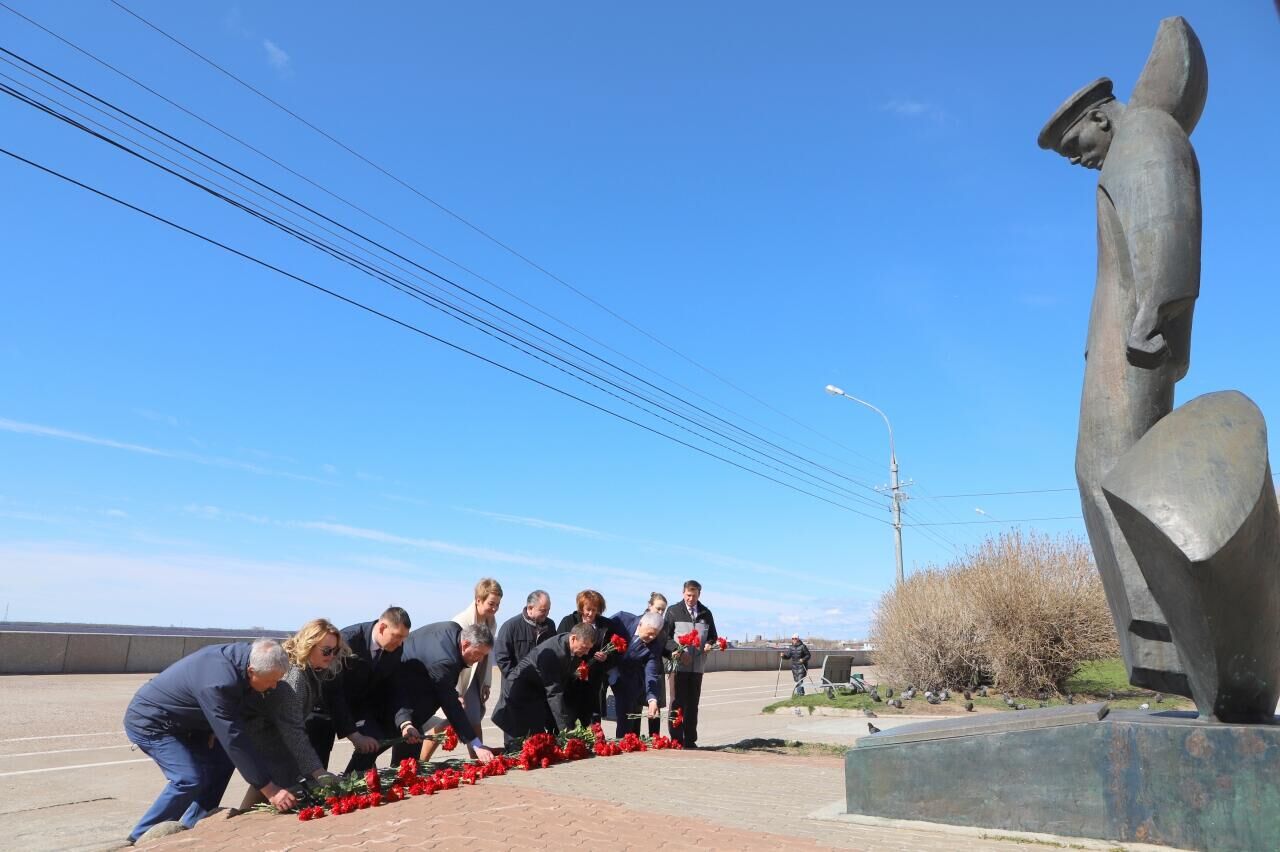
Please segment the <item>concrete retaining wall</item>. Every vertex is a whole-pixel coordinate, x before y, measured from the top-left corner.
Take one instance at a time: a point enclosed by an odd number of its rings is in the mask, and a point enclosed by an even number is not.
[[[252,641],[255,637],[199,637],[152,635],[87,633],[0,632],[0,674],[157,673],[187,654],[209,645],[240,641]]]
[[[767,648],[743,648],[711,653],[708,657],[707,671],[774,671],[780,667],[789,668],[789,662],[780,660],[781,649]],[[853,666],[866,666],[873,665],[870,652],[863,651],[811,650],[810,670],[816,674],[822,670],[824,660],[829,655],[851,657]]]
[[[257,637],[21,632],[0,632],[0,674],[117,673],[154,673],[162,670],[180,658],[209,645],[251,640]],[[711,653],[708,658],[707,671],[774,671],[780,667],[779,650],[766,648],[743,648]],[[869,652],[814,650],[809,667],[815,674],[821,671],[824,658],[829,654],[853,657],[854,666],[872,665]]]

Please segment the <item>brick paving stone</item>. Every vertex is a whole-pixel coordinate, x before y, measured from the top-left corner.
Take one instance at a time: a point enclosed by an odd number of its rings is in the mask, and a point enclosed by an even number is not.
[[[1044,852],[1047,841],[1012,837],[1007,832],[982,832],[916,823],[907,825],[814,816],[824,806],[843,796],[843,770],[840,758],[699,752],[661,752],[592,759],[530,772],[516,772],[482,781],[479,785],[322,820],[302,822],[293,817],[248,814],[230,820],[206,821],[193,830],[146,846],[150,851],[224,849],[251,852],[305,852],[309,850],[527,849],[628,848],[759,850],[874,849],[878,852],[950,852],[961,849],[977,852]],[[1047,842],[1067,847],[1100,849],[1137,848],[1057,837]]]

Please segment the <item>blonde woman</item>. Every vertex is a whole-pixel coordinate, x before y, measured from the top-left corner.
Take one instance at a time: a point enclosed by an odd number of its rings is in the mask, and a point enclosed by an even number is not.
[[[468,718],[479,735],[492,684],[493,659],[491,653],[460,673],[457,685],[457,690]],[[497,635],[496,617],[503,595],[502,587],[496,579],[486,577],[477,582],[472,603],[451,620],[465,628],[477,623],[486,625]],[[437,747],[437,740],[424,739],[420,754],[420,761],[424,763],[430,759]],[[433,717],[427,724],[435,734],[443,733],[446,722],[438,717]],[[471,759],[477,758],[473,750],[468,744],[468,751]]]
[[[327,771],[316,754],[305,729],[305,718],[312,706],[321,700],[321,681],[333,678],[350,652],[338,628],[326,619],[318,618],[307,622],[282,645],[290,661],[288,672],[275,688],[266,694],[260,710],[247,712],[245,716],[245,729],[272,782],[283,788],[292,788],[300,777],[307,777],[319,783],[336,783],[338,779]],[[265,800],[257,788],[249,787],[239,809],[246,810]]]

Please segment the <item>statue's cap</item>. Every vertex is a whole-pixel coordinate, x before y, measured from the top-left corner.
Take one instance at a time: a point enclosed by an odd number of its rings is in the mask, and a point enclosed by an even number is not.
[[[1114,100],[1112,80],[1102,77],[1080,89],[1061,105],[1040,131],[1037,144],[1043,149],[1056,149],[1062,138],[1071,127],[1090,110],[1110,101]]]

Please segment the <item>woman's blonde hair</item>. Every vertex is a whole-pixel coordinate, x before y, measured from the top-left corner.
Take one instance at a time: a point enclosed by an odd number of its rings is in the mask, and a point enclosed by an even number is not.
[[[668,603],[668,599],[664,594],[654,591],[649,597],[648,604],[649,608],[653,606],[656,600],[661,600],[665,607]]]
[[[485,577],[478,581],[475,587],[475,602],[483,602],[489,595],[495,595],[500,598],[503,597],[503,590],[500,584],[496,579]]]
[[[333,635],[339,640],[335,659],[326,670],[331,676],[339,671],[345,659],[350,656],[351,652],[340,631],[332,622],[323,618],[316,618],[305,623],[294,635],[282,644],[293,666],[305,669],[308,665],[309,656],[314,648],[323,641],[326,636]]]

